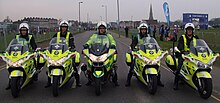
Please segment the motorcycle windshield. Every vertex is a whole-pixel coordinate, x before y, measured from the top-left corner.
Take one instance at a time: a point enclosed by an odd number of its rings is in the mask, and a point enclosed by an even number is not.
[[[156,53],[160,48],[157,42],[154,38],[150,37],[145,37],[144,39],[143,37],[143,42],[140,46],[139,49],[144,52],[146,53],[147,50],[156,50]]]
[[[25,53],[26,51],[30,51],[29,50],[28,46],[26,42],[27,42],[24,38],[20,38],[18,39],[13,39],[10,43],[6,50],[6,52],[10,53],[13,52],[21,52],[21,54]]]
[[[98,35],[94,38],[93,38],[91,46],[89,50],[90,52],[91,53],[97,56],[99,56],[103,54],[108,52],[110,42],[107,36],[105,35]]]
[[[190,52],[198,56],[198,53],[207,53],[209,55],[211,52],[212,54],[212,51],[209,47],[204,40],[200,39],[196,39],[196,41],[191,41],[190,46]]]
[[[49,49],[50,53],[54,50],[58,51],[61,50],[62,52],[62,53],[68,50],[68,46],[66,42],[66,39],[64,37],[60,37],[60,38],[55,37],[54,39],[53,37],[49,44],[48,51]]]

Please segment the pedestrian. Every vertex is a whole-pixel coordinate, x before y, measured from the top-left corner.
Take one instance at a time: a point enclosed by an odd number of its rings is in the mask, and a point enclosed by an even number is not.
[[[168,27],[166,26],[164,30],[165,40],[167,41],[169,36],[168,35]]]
[[[129,30],[127,26],[125,26],[125,32],[127,38],[128,36],[128,30]]]
[[[153,38],[155,38],[156,40],[155,34],[156,36],[156,26],[154,24],[153,33]]]
[[[164,31],[164,25],[161,25],[159,32],[160,32],[160,40],[163,41]]]
[[[152,33],[151,28],[150,24],[149,23],[148,26],[148,34],[152,37],[151,31]]]

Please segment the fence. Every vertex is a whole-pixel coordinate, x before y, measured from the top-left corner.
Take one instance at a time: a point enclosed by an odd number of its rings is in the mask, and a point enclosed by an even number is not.
[[[18,33],[8,33],[5,35],[0,35],[0,51],[4,51],[7,47],[9,43],[10,43],[13,38],[15,38],[15,35]],[[37,43],[49,40],[52,38],[55,33],[56,32],[51,32],[47,33],[34,35],[35,39],[35,40]],[[73,31],[74,34],[78,32],[77,31]]]

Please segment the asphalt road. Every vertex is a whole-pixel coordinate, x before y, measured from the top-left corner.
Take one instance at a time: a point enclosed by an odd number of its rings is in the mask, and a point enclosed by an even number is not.
[[[71,83],[70,83],[62,89],[58,97],[53,97],[52,92],[52,88],[44,88],[47,82],[46,72],[45,74],[46,67],[39,76],[39,80],[23,89],[20,93],[20,96],[17,98],[13,98],[10,90],[5,90],[8,80],[8,75],[7,70],[3,69],[0,70],[0,103],[29,103],[27,102],[36,103],[40,103],[38,102],[45,103],[71,103],[69,102],[76,103],[220,103],[220,82],[219,84],[220,74],[219,76],[220,70],[216,67],[212,72],[213,80],[213,84],[214,88],[212,97],[206,100],[200,98],[198,92],[186,85],[180,85],[180,89],[177,91],[172,90],[174,75],[167,70],[166,69],[165,61],[162,61],[161,73],[162,77],[162,81],[165,85],[165,87],[158,87],[158,92],[154,95],[149,94],[146,86],[141,83],[134,77],[132,78],[131,87],[126,87],[124,86],[129,68],[127,66],[125,63],[125,54],[129,49],[128,45],[130,44],[131,40],[124,37],[118,38],[118,35],[112,33],[117,42],[118,58],[117,65],[118,63],[118,75],[120,87],[116,87],[112,84],[108,84],[103,87],[101,96],[95,96],[95,90],[94,86],[85,86],[87,80],[82,72],[80,75],[83,86],[78,88],[71,88]],[[75,42],[77,50],[81,53],[83,47],[82,46],[88,39],[94,31],[89,31],[75,36]],[[83,62],[85,63],[85,59],[81,56]]]

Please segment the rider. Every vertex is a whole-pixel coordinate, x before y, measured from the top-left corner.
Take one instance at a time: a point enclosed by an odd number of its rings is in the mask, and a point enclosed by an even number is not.
[[[84,49],[88,49],[92,43],[92,40],[98,35],[106,35],[109,39],[110,43],[110,47],[108,48],[115,49],[116,49],[116,43],[114,39],[111,34],[107,33],[107,25],[104,21],[100,21],[97,25],[97,30],[98,32],[93,34],[86,43],[87,44],[83,45]],[[119,86],[117,79],[117,72],[115,72],[115,77],[116,75],[115,80],[112,81],[115,83],[115,86]],[[91,85],[91,78],[90,76],[87,85],[86,83],[87,87],[89,85]]]
[[[53,37],[57,37],[58,40],[61,36],[62,37],[66,38],[68,46],[70,47],[70,51],[73,52],[75,51],[74,39],[72,34],[68,31],[68,27],[69,25],[67,21],[65,20],[63,20],[60,24],[60,31],[56,33]],[[73,64],[72,63],[75,72],[74,75],[76,79],[76,86],[81,87],[80,78],[78,73],[77,66],[79,66],[79,63],[72,62]],[[48,77],[48,82],[46,86],[45,86],[46,88],[50,86],[51,86],[51,79],[52,78]],[[75,61],[75,58],[73,58],[73,61]]]
[[[137,36],[132,39],[132,42],[130,46],[131,46],[132,51],[135,51],[135,47],[141,43],[142,41],[143,43],[143,39],[144,37],[148,37],[151,35],[147,34],[148,26],[146,23],[141,23],[139,27],[138,28],[139,32]],[[127,81],[125,85],[126,87],[130,86],[131,79],[133,74],[134,64],[135,64],[132,60],[131,66],[130,64],[130,69],[127,77]],[[160,76],[161,76],[159,71],[158,76],[158,85],[164,87],[164,86],[160,80]]]
[[[29,25],[26,23],[21,23],[19,26],[19,31],[18,35],[17,33],[15,37],[18,41],[20,37],[21,38],[25,39],[30,51],[32,51],[36,50],[37,46],[33,35],[29,33]],[[9,79],[9,83],[7,87],[6,86],[6,90],[10,89],[10,81]],[[36,78],[33,79],[37,80],[38,76],[38,74],[36,74]],[[36,67],[36,61],[34,58],[34,63]]]
[[[195,30],[195,26],[191,23],[187,23],[185,26],[184,30],[185,34],[182,35],[179,39],[177,48],[179,49],[180,53],[177,53],[178,62],[178,66],[175,76],[174,85],[173,89],[175,90],[179,89],[178,88],[179,74],[184,61],[181,55],[181,54],[186,53],[189,51],[190,43],[192,40],[197,39],[198,39],[198,36],[194,35]]]

